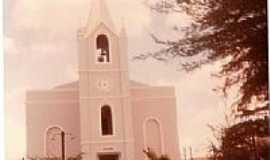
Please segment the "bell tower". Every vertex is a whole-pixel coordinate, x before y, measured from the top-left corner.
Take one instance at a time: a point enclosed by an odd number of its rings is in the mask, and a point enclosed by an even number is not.
[[[105,0],[92,0],[91,12],[86,26],[78,30],[79,66],[79,89],[80,111],[81,150],[83,153],[83,160],[134,160],[134,141],[132,121],[132,110],[130,102],[127,54],[127,38],[124,26],[118,34],[115,29],[114,25],[104,1]]]

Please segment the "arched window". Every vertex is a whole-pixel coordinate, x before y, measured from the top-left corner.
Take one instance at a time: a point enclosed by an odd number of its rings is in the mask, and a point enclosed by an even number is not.
[[[96,43],[96,50],[97,50],[96,54],[97,62],[102,63],[106,63],[110,62],[109,44],[109,42],[107,36],[103,34],[101,34],[97,36]]]
[[[59,158],[61,157],[61,134],[62,130],[61,128],[57,126],[55,126],[48,128],[46,131],[45,140],[46,138],[45,144],[45,148],[46,156],[56,158],[56,157]]]
[[[160,123],[157,119],[153,118],[149,118],[145,120],[144,125],[144,129],[143,127],[144,133],[144,144],[145,148],[149,148],[148,147],[155,151],[155,153],[159,155],[162,154],[162,138],[161,127]]]
[[[101,123],[102,135],[112,135],[113,133],[113,127],[112,118],[112,114],[110,106],[106,105],[104,105],[103,107],[102,105],[101,112]]]

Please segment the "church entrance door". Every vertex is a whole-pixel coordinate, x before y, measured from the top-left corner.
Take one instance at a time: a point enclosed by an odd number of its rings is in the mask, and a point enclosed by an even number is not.
[[[103,154],[99,155],[99,160],[119,160],[119,155],[117,154]]]

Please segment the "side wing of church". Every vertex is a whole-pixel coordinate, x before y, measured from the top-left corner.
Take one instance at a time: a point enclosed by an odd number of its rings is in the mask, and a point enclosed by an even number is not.
[[[112,21],[103,0],[94,0],[87,26],[78,30],[78,46],[79,66],[78,71],[79,77],[78,81],[65,84],[46,90],[38,90],[28,91],[26,97],[26,128],[27,156],[32,157],[60,157],[64,153],[68,157],[83,153],[83,160],[141,160],[146,159],[142,150],[149,147],[155,151],[158,155],[163,154],[169,155],[172,160],[176,160],[180,159],[178,139],[176,102],[174,87],[164,86],[151,86],[130,80],[128,76],[127,43],[127,36],[124,28],[121,29],[120,33],[116,32]]]

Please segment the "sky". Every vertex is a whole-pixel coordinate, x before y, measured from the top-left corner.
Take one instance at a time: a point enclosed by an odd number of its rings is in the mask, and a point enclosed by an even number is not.
[[[27,89],[46,89],[67,82],[73,81],[78,79],[77,68],[77,50],[76,35],[77,29],[85,25],[88,17],[91,5],[91,0],[79,0],[75,1],[67,0],[4,0],[4,23],[5,93],[5,141],[6,155],[8,160],[14,160],[24,156],[25,150],[25,93]],[[148,59],[144,61],[133,61],[132,57],[141,53],[145,53],[154,51],[159,47],[152,40],[148,34],[153,33],[162,38],[174,39],[183,35],[181,32],[171,31],[176,24],[179,27],[187,27],[190,23],[190,18],[183,14],[158,15],[152,12],[144,5],[143,0],[106,0],[107,4],[116,27],[118,30],[124,22],[127,30],[129,41],[129,47],[128,51],[129,59],[129,73],[131,79],[146,83],[153,85],[173,85],[176,89],[178,116],[180,150],[190,146],[193,148],[193,155],[198,156],[202,156],[206,154],[208,144],[213,137],[207,124],[216,124],[223,121],[224,113],[226,110],[224,107],[224,99],[219,95],[211,90],[221,83],[220,81],[211,76],[211,73],[215,73],[218,69],[217,65],[209,65],[192,73],[188,73],[178,70],[178,63],[182,59],[177,59],[172,62],[168,63],[159,62],[153,59]]]

